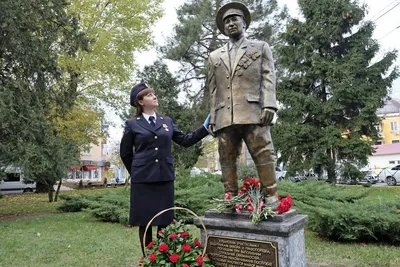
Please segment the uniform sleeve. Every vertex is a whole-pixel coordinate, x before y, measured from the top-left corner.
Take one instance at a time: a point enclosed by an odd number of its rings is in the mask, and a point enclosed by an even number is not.
[[[208,79],[210,98],[210,115],[211,115],[210,119],[210,123],[211,125],[215,125],[215,119],[216,121],[215,114],[215,100],[216,88],[216,84],[214,72],[214,67],[212,61],[211,55],[210,54],[208,61]]]
[[[173,122],[172,120],[171,120],[173,127],[173,133],[172,140],[179,145],[186,147],[189,147],[200,141],[202,139],[208,135],[208,131],[207,130],[203,125],[194,131],[188,134],[183,133]]]
[[[133,156],[133,152],[134,136],[127,122],[126,122],[122,138],[120,145],[120,156],[123,163],[130,175],[131,175],[131,167]]]
[[[274,65],[274,61],[272,55],[272,53],[268,44],[264,43],[263,47],[262,60],[262,73],[261,96],[261,102],[262,108],[269,108],[277,110],[276,97],[276,77]]]

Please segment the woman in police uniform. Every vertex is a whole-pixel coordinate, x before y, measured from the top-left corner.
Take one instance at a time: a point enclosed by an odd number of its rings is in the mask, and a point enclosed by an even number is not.
[[[172,119],[168,117],[157,113],[158,101],[154,89],[150,88],[144,83],[139,83],[132,88],[130,98],[130,104],[138,109],[134,117],[126,121],[124,132],[120,146],[120,156],[131,177],[131,195],[129,224],[133,226],[139,226],[139,236],[143,253],[144,255],[144,247],[142,243],[145,227],[154,215],[163,210],[174,206],[174,182],[175,176],[171,151],[171,140],[182,146],[188,147],[198,142],[208,134],[207,130],[208,126],[209,116],[201,127],[191,133],[187,134],[182,133],[174,124]],[[158,226],[159,229],[165,227],[173,220],[174,212],[170,211],[158,216],[152,223],[153,226]],[[146,245],[151,242],[151,227],[146,235]]]

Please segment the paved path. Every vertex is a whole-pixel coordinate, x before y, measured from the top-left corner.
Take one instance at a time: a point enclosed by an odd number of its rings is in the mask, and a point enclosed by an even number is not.
[[[60,191],[68,191],[75,190],[75,189],[62,185],[61,186]],[[54,190],[57,190],[58,185],[56,185],[58,184],[54,185]]]

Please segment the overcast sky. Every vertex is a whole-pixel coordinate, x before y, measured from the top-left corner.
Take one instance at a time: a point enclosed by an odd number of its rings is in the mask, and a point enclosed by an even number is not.
[[[376,27],[373,37],[378,40],[381,46],[380,57],[383,53],[395,48],[400,51],[400,0],[360,0],[361,3],[366,3],[369,7],[368,19],[375,21]],[[174,25],[177,21],[175,9],[184,3],[184,0],[165,0],[163,4],[165,11],[164,15],[154,27],[153,36],[154,34],[154,41],[158,43],[163,43],[164,38],[168,37],[172,34]],[[139,67],[143,68],[143,66],[152,64],[157,56],[155,50],[153,49],[136,54],[136,61],[140,63]],[[296,0],[278,0],[279,5],[286,5],[288,6],[291,17],[299,17],[300,14]],[[111,142],[119,142],[122,131],[120,128],[110,127]],[[392,97],[400,98],[400,79],[397,79],[393,85],[392,92]],[[395,65],[400,65],[400,58],[399,56]],[[170,65],[173,70],[175,65]]]

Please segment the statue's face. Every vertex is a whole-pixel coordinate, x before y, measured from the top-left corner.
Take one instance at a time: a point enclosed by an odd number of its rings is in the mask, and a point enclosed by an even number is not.
[[[233,16],[229,16],[224,19],[224,29],[226,34],[231,38],[237,38],[243,36],[246,26],[246,25],[242,17],[238,15],[231,15]]]

